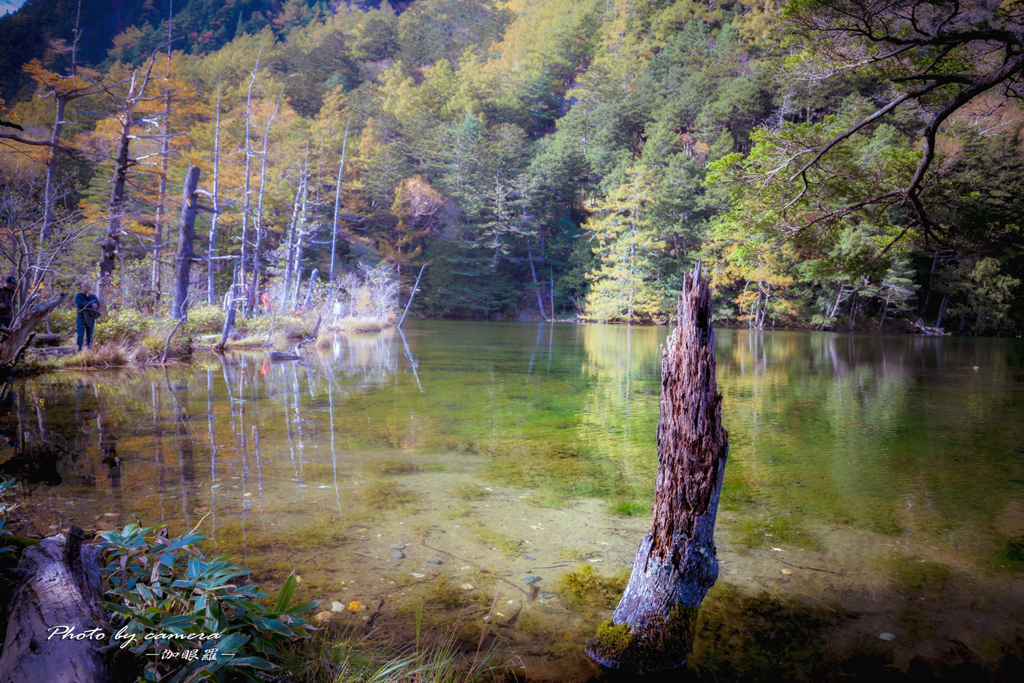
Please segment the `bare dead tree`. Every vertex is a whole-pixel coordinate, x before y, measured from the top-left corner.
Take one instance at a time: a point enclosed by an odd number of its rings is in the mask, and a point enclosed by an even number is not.
[[[351,118],[350,116],[346,123],[341,159],[339,166],[338,176],[336,186],[332,231],[331,263],[329,273],[329,282],[334,283],[337,241],[338,235],[338,223],[342,182],[345,162],[347,140]]]
[[[215,120],[215,133],[213,159],[212,202],[214,211],[211,220],[208,242],[207,299],[210,306],[216,305],[215,284],[215,266],[217,229],[221,208],[219,197],[220,130],[221,102],[221,78],[218,74],[218,84]]]

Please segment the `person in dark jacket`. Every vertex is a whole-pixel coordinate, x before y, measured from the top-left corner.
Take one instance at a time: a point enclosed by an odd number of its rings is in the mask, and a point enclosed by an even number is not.
[[[96,296],[90,293],[91,288],[88,282],[82,282],[80,292],[75,295],[74,302],[77,312],[76,319],[77,341],[78,350],[81,352],[84,336],[87,348],[91,348],[94,326],[96,321],[100,316],[99,300]]]
[[[8,276],[0,289],[0,327],[9,328],[13,320],[14,315],[13,302],[15,294],[17,281],[15,277]]]

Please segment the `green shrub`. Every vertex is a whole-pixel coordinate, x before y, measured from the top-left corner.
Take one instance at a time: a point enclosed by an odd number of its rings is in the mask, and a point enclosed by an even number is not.
[[[179,333],[191,337],[221,333],[225,319],[225,313],[219,306],[203,304],[191,307],[188,312],[188,320],[183,326]]]
[[[140,312],[130,309],[122,309],[108,312],[96,323],[94,333],[94,344],[101,344],[109,342],[138,343],[150,331],[155,327],[155,322]]]
[[[273,327],[280,327],[283,318],[281,316],[259,315],[249,317],[245,317],[241,311],[237,311],[234,326],[237,331],[241,333],[260,333],[265,334]]]
[[[61,306],[51,312],[49,316],[49,326],[51,333],[67,336],[72,336],[76,334],[76,313],[73,306]]]
[[[256,602],[267,595],[252,585],[243,585],[249,570],[218,557],[208,561],[196,546],[206,537],[193,531],[176,538],[169,538],[161,527],[142,528],[130,524],[121,531],[102,532],[100,545],[108,550],[105,575],[111,586],[104,607],[118,615],[119,623],[113,624],[126,648],[141,659],[144,680],[201,680],[224,681],[249,677],[245,669],[273,670],[277,667],[267,659],[276,658],[285,644],[306,637],[312,628],[299,616],[317,605],[313,602],[289,608],[296,582],[295,575],[288,578],[270,609]],[[154,634],[177,635],[180,639],[146,639]],[[193,659],[183,657],[186,650],[199,652]]]

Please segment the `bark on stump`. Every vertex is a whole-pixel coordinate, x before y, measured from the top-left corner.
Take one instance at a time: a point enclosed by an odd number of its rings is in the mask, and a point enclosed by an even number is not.
[[[728,449],[727,433],[721,426],[721,395],[717,392],[711,293],[699,265],[685,277],[678,312],[679,325],[669,337],[662,359],[661,415],[657,433],[659,463],[652,525],[639,546],[625,592],[611,620],[603,624],[585,651],[594,661],[611,668],[642,672],[674,668],[685,663],[691,651],[697,609],[718,575],[714,528]]]
[[[84,639],[60,638],[64,627],[73,628],[76,635],[105,626],[105,615],[100,605],[101,596],[100,549],[95,546],[81,547],[82,531],[74,526],[66,542],[62,535],[44,539],[39,545],[25,549],[20,565],[26,576],[14,592],[10,607],[3,653],[0,659],[0,683],[21,683],[25,681],[44,681],[48,683],[101,683],[111,680],[106,658],[100,649],[108,643],[109,633],[105,630],[95,631],[102,639]]]
[[[183,191],[181,215],[179,227],[179,238],[175,261],[175,268],[171,314],[171,319],[179,319],[184,316],[188,308],[190,277],[192,263],[194,256],[195,222],[197,213],[196,192],[200,176],[200,168],[191,165],[187,170]]]

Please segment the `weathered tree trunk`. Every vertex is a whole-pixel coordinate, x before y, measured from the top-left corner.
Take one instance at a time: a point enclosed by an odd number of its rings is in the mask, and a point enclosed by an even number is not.
[[[48,155],[44,194],[43,223],[40,233],[40,242],[43,246],[49,241],[52,231],[55,218],[53,204],[56,185],[56,174],[57,150],[56,146],[60,144],[60,137],[63,126],[67,96],[61,93],[54,92],[55,105],[56,105],[55,120],[51,135],[51,147]]]
[[[540,314],[542,318],[546,318],[546,315],[543,303],[542,294],[542,286],[538,281],[534,265],[534,261],[530,247],[529,238],[527,238],[527,242],[528,258],[529,262]],[[631,315],[629,317],[629,321],[632,322]]]
[[[306,163],[304,162],[301,173],[298,189],[294,199],[293,212],[285,247],[285,258],[284,291],[281,302],[282,310],[290,310],[290,298],[293,286],[293,274],[297,279],[298,275],[293,273],[295,243],[298,230],[298,223],[300,219],[300,207],[304,212],[304,198],[306,183]]]
[[[318,277],[319,272],[318,269],[314,268],[310,276],[307,289],[307,293],[302,306],[303,310],[308,310],[311,300],[312,293]]]
[[[57,307],[64,301],[66,294],[62,293],[49,300],[41,303],[24,306],[12,326],[10,333],[0,341],[0,365],[13,364],[20,351],[30,340],[33,334],[33,329]]]
[[[245,146],[245,173],[243,191],[242,228],[240,262],[240,275],[238,282],[244,291],[246,279],[246,263],[248,256],[247,244],[251,202],[250,197],[252,157],[251,130],[251,112],[252,88],[257,77],[259,61],[262,53],[262,40],[252,73],[247,92],[245,124],[246,133]]]
[[[108,643],[108,632],[101,630],[105,623],[105,616],[100,604],[101,597],[100,548],[93,546],[81,547],[82,531],[73,526],[66,542],[62,535],[46,539],[38,545],[25,550],[20,565],[27,575],[15,591],[10,608],[3,652],[0,662],[0,683],[20,683],[24,681],[44,681],[48,683],[99,683],[111,680],[105,656],[99,649]]]
[[[727,432],[721,426],[721,396],[717,391],[711,293],[699,266],[685,277],[678,312],[679,324],[667,341],[662,360],[661,416],[657,431],[659,463],[652,525],[639,546],[628,585],[612,619],[602,625],[585,652],[594,660],[608,667],[643,672],[682,666],[691,652],[695,618],[699,605],[719,574],[713,534],[728,448]]]
[[[163,99],[164,103],[163,120],[163,128],[160,145],[160,167],[155,222],[155,247],[152,255],[151,274],[151,289],[153,293],[153,311],[159,308],[162,295],[161,260],[164,231],[164,224],[167,220],[168,171],[169,167],[170,146],[171,106],[172,98],[170,86],[173,36],[173,0],[170,1],[168,12],[168,27]]]
[[[119,121],[120,131],[117,155],[114,162],[114,172],[109,203],[109,214],[107,231],[101,243],[101,257],[99,263],[100,277],[97,295],[101,301],[107,302],[110,296],[111,279],[116,264],[123,214],[125,206],[125,188],[130,161],[129,155],[131,126],[131,113],[125,113]]]
[[[221,79],[218,75],[218,83],[213,164],[213,195],[212,200],[214,212],[212,216],[209,234],[207,282],[207,294],[208,304],[212,306],[216,304],[215,285],[215,263],[213,259],[216,255],[216,239],[218,222],[221,209],[219,201],[219,172],[220,138],[221,85]]]
[[[171,315],[174,320],[184,316],[187,311],[191,267],[194,256],[195,221],[197,212],[197,204],[196,191],[199,183],[200,169],[196,166],[190,166],[186,174],[183,193],[178,245],[175,257],[175,276]]]
[[[351,118],[349,116],[346,126],[343,142],[343,146],[336,186],[332,231],[331,263],[329,271],[329,282],[334,284],[338,229],[338,214],[340,207],[340,199],[347,144],[347,140]]]
[[[256,295],[261,269],[261,260],[262,256],[261,249],[263,233],[264,203],[266,184],[266,174],[269,138],[269,133],[278,114],[280,102],[283,96],[284,88],[281,89],[275,108],[274,113],[264,129],[263,143],[261,157],[260,187],[257,204],[257,210],[255,220],[256,240],[254,250],[251,284],[246,295],[246,301],[244,307],[247,316],[252,314],[256,309]]]

